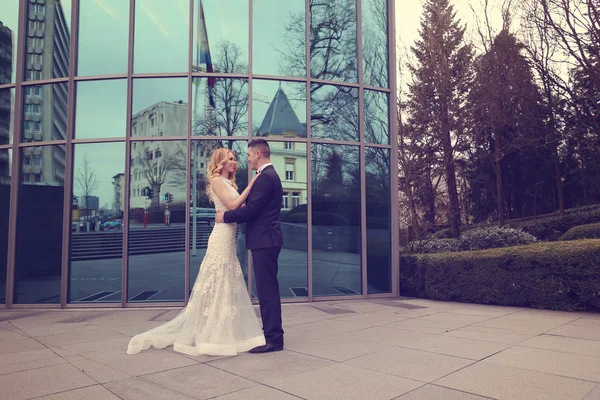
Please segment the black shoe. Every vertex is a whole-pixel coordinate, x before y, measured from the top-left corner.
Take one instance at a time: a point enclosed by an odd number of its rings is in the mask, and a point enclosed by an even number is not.
[[[278,351],[282,351],[283,349],[283,344],[276,344],[268,343],[265,345],[256,347],[250,350],[249,353],[255,353],[253,354],[260,353],[265,353]]]

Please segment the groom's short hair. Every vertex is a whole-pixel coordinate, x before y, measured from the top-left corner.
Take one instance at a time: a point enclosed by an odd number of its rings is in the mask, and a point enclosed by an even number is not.
[[[263,156],[270,159],[270,149],[269,145],[267,141],[259,138],[260,139],[255,139],[249,142],[248,147],[250,149],[254,149],[260,151]]]

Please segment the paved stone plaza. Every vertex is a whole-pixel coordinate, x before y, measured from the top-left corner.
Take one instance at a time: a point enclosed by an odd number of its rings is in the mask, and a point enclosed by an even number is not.
[[[29,399],[76,400],[145,399],[363,399],[438,400],[517,399],[600,399],[600,314],[572,313],[440,302],[415,299],[383,299],[284,305],[284,325],[286,329],[286,350],[261,356],[246,354],[229,358],[184,356],[169,349],[152,349],[130,357],[125,351],[130,337],[177,315],[178,309],[0,310],[0,398],[4,400]]]

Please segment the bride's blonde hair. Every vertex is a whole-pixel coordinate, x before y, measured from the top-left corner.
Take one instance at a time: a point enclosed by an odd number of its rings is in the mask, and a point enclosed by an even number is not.
[[[211,185],[212,179],[217,178],[221,176],[221,172],[227,160],[230,153],[235,157],[234,151],[224,148],[219,148],[214,151],[212,155],[209,163],[207,167],[207,176],[206,193],[209,199],[213,201],[211,193]],[[228,178],[231,182],[236,191],[238,188],[236,181],[235,173],[229,173]]]

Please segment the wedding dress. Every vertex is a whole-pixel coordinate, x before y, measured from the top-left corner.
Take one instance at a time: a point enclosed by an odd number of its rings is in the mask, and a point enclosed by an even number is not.
[[[161,349],[173,344],[175,351],[191,355],[208,355],[231,356],[265,344],[265,338],[247,291],[241,267],[236,255],[236,224],[216,223],[209,238],[206,254],[203,260],[187,306],[171,321],[135,336],[129,342],[127,354],[135,354],[152,346]],[[226,184],[227,190],[232,200],[240,196],[228,179],[222,178]],[[212,192],[216,210],[228,210],[213,192]]]

